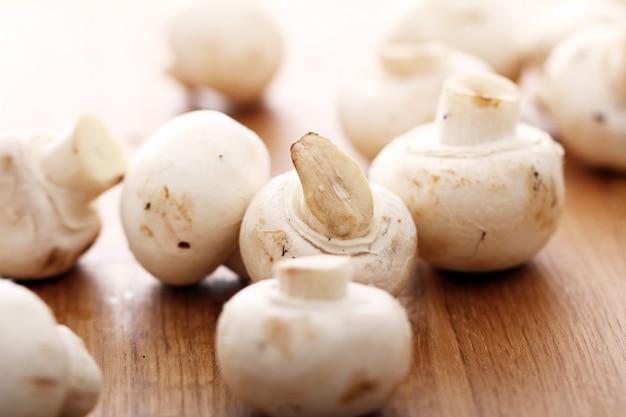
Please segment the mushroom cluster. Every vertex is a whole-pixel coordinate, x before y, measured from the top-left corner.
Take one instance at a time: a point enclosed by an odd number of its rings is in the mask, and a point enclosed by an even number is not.
[[[241,227],[239,242],[243,262],[251,280],[256,281],[273,277],[273,264],[282,259],[319,254],[347,255],[354,257],[355,281],[376,286],[397,295],[402,289],[411,273],[416,255],[417,233],[410,214],[400,199],[385,188],[370,184],[360,166],[328,139],[313,133],[308,133],[291,145],[291,155],[295,169],[273,178],[258,193],[247,208]]]
[[[87,415],[98,401],[102,388],[102,375],[98,366],[85,347],[81,339],[67,327],[58,324],[48,306],[32,292],[23,287],[8,280],[0,280],[0,316],[7,319],[0,322],[0,405],[0,415],[9,417],[81,417]]]
[[[246,0],[210,0],[192,4],[181,12],[172,22],[170,33],[170,39],[174,57],[174,63],[170,70],[171,74],[189,89],[208,88],[219,92],[236,104],[251,104],[259,101],[266,87],[273,77],[279,66],[282,55],[282,43],[280,33],[269,14],[255,2]]]
[[[99,235],[101,223],[95,204],[98,196],[121,181],[126,169],[126,160],[121,146],[112,136],[104,124],[95,115],[82,115],[70,131],[58,137],[42,134],[10,133],[2,135],[0,141],[0,276],[22,279],[35,279],[56,276],[72,268],[80,257],[93,243]]]
[[[556,229],[564,201],[563,150],[548,134],[535,127],[519,122],[519,88],[508,79],[494,74],[453,75],[444,85],[435,122],[422,125],[399,137],[386,146],[372,163],[369,172],[370,180],[391,190],[403,200],[411,212],[419,233],[419,257],[439,268],[470,272],[499,270],[516,266],[528,260],[544,245]]]
[[[217,361],[226,384],[240,399],[262,414],[270,417],[307,416],[347,417],[361,415],[379,408],[408,374],[412,350],[412,331],[406,312],[396,299],[381,289],[349,281],[357,273],[351,271],[352,258],[345,256],[319,255],[284,260],[275,264],[277,277],[252,284],[236,294],[225,304],[217,323],[216,338]]]
[[[186,285],[198,282],[233,257],[233,270],[237,268],[238,251],[237,244],[241,222],[248,204],[255,194],[270,179],[270,158],[266,146],[256,133],[221,112],[205,110],[198,110],[175,117],[160,128],[144,143],[129,168],[123,186],[120,205],[122,223],[131,251],[142,266],[159,280],[172,285]],[[243,275],[245,271],[235,271]]]

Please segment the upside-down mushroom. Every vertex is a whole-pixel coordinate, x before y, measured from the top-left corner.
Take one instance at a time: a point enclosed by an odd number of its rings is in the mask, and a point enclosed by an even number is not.
[[[351,256],[318,255],[276,262],[276,278],[255,283],[243,289],[226,303],[218,320],[216,335],[216,357],[224,380],[231,391],[258,412],[271,417],[303,416],[350,417],[373,411],[381,406],[405,378],[409,370],[412,350],[410,325],[405,311],[396,299],[378,288],[351,282]]]
[[[522,264],[543,247],[556,229],[564,201],[563,150],[549,135],[535,127],[519,122],[519,90],[513,82],[494,74],[453,75],[444,85],[435,122],[420,126],[397,138],[384,148],[369,169],[370,180],[388,188],[401,197],[411,212],[419,233],[419,257],[439,268],[466,272],[501,270]]]
[[[370,185],[358,164],[328,139],[309,132],[291,146],[291,154],[295,169],[273,178],[260,190],[247,209],[242,223],[239,243],[245,268],[253,281],[271,278],[273,274],[272,266],[278,260],[317,254],[349,255],[354,257],[355,281],[376,286],[396,295],[402,290],[412,270],[416,255],[417,233],[409,212],[399,198],[383,187]]]

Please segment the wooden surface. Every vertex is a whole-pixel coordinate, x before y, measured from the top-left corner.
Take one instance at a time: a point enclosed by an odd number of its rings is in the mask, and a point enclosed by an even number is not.
[[[511,271],[485,276],[469,276],[438,272],[420,263],[400,300],[409,312],[414,331],[414,357],[410,377],[376,416],[624,416],[626,409],[626,176],[593,172],[567,161],[567,202],[559,230],[545,249],[527,265]],[[105,374],[105,390],[92,417],[251,416],[251,412],[230,394],[220,378],[213,351],[215,322],[222,306],[243,284],[222,268],[197,287],[173,288],[159,284],[135,262],[126,245],[118,214],[120,186],[103,195],[99,203],[104,225],[100,238],[72,272],[55,279],[25,284],[49,303],[59,321],[73,328],[84,340]],[[99,114],[126,146],[129,158],[159,125],[188,109],[185,93],[165,72],[170,58],[165,37],[167,21],[182,1],[0,1],[0,129],[62,131],[86,110]],[[285,62],[268,92],[265,107],[256,113],[232,114],[260,134],[272,152],[275,174],[290,168],[287,153],[289,144],[310,130],[329,136],[352,154],[336,120],[335,97],[342,80],[373,59],[377,42],[396,10],[382,1],[267,2],[285,35]],[[204,105],[228,111],[222,102],[209,97]]]

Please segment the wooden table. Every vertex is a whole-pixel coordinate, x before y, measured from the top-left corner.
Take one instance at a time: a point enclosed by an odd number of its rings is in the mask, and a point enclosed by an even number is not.
[[[560,228],[546,248],[527,265],[511,271],[484,276],[441,273],[420,262],[400,299],[409,313],[415,338],[411,375],[377,416],[622,416],[626,414],[626,176],[588,171],[569,160],[566,167],[567,201]],[[199,285],[177,289],[160,284],[136,263],[127,247],[118,213],[120,186],[100,198],[103,226],[101,237],[73,271],[56,279],[25,284],[49,303],[59,321],[72,327],[83,339],[104,372],[106,388],[92,417],[251,416],[251,412],[229,393],[223,383],[214,360],[214,329],[221,307],[243,284],[223,268]],[[170,57],[165,37],[169,17],[183,3],[171,1],[1,1],[0,6],[0,125],[3,130],[22,128],[58,132],[72,124],[80,112],[89,111],[99,114],[125,144],[129,158],[160,124],[189,109],[184,90],[165,73]],[[285,62],[267,94],[266,107],[258,112],[232,115],[258,132],[273,153],[273,174],[289,169],[288,145],[311,129],[333,139],[364,164],[347,143],[337,121],[335,99],[341,82],[372,61],[378,41],[399,7],[372,0],[290,2],[283,0],[267,2],[285,34]],[[224,103],[209,97],[204,105],[229,112]]]

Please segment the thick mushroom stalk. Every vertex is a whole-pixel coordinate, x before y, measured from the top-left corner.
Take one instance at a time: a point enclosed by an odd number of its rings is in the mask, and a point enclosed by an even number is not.
[[[277,278],[268,279],[248,286],[234,296],[225,304],[218,320],[216,334],[216,358],[225,383],[234,395],[260,414],[273,417],[303,416],[352,417],[370,412],[382,406],[407,375],[411,364],[412,332],[405,311],[397,300],[384,291],[371,286],[350,282],[352,275],[350,265],[355,259],[347,256],[318,255],[284,260],[276,264]]]
[[[277,264],[275,268],[280,290],[285,295],[306,300],[335,300],[344,298],[352,275],[352,265],[350,257],[336,257],[319,255],[315,256],[304,257],[292,262],[286,261]]]
[[[101,227],[100,218],[95,206],[95,200],[102,193],[122,180],[125,172],[126,162],[122,147],[111,135],[103,123],[95,116],[87,114],[82,116],[68,134],[57,137],[42,135],[24,135],[6,134],[0,142],[0,241],[0,276],[22,279],[44,278],[60,274],[70,269],[97,238]]]
[[[291,157],[301,182],[304,198],[301,213],[305,222],[318,232],[331,237],[348,239],[365,236],[372,222],[374,205],[372,193],[368,180],[356,161],[345,154],[328,139],[313,133],[308,133],[291,145]]]
[[[313,133],[308,133],[292,145],[291,152],[295,169],[273,178],[258,192],[250,203],[243,217],[239,239],[242,260],[251,279],[257,281],[274,277],[273,265],[278,261],[306,256],[325,254],[350,256],[354,259],[355,281],[376,286],[394,295],[399,294],[411,274],[416,256],[417,233],[409,212],[399,198],[384,188],[370,185],[358,164],[329,140]]]
[[[564,201],[563,150],[548,134],[532,126],[518,122],[519,112],[517,87],[507,79],[493,74],[456,75],[448,79],[443,87],[436,121],[419,126],[397,138],[384,148],[370,166],[369,179],[391,190],[403,200],[411,212],[420,235],[419,258],[439,268],[465,272],[480,272],[506,269],[524,263],[542,248],[556,229]]]
[[[476,145],[514,137],[519,118],[519,96],[518,89],[514,83],[507,79],[494,75],[488,75],[477,77],[470,75],[463,75],[451,79],[444,85],[438,109],[436,121],[439,139],[441,145]]]
[[[96,116],[89,114],[81,116],[71,131],[55,140],[47,146],[42,155],[42,165],[48,179],[57,185],[74,190],[77,194],[81,194],[87,202],[91,200],[121,181],[126,169],[125,159],[119,143],[113,138],[105,125]]]

